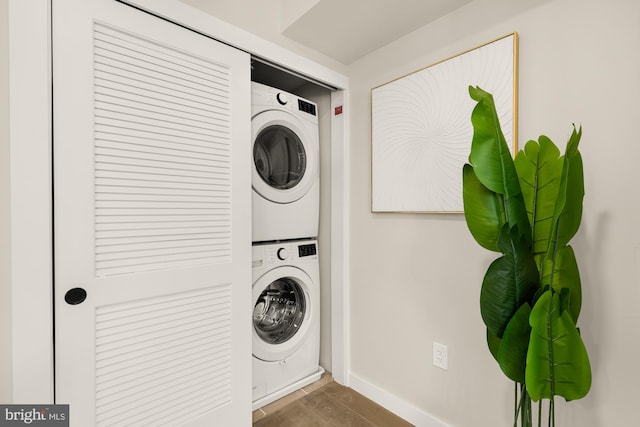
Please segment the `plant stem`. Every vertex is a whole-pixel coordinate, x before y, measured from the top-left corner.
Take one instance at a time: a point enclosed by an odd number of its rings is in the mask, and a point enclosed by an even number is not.
[[[514,420],[513,427],[517,427],[519,413],[521,409],[521,403],[522,405],[521,399],[518,398],[518,384],[519,383],[515,382],[514,395],[515,399],[514,404]]]
[[[549,419],[549,427],[555,427],[555,413],[554,408],[555,386],[555,374],[554,370],[555,364],[554,358],[553,343],[552,321],[553,299],[549,306],[548,318],[547,320],[548,338],[548,342],[550,383],[550,394]],[[550,287],[550,291],[553,295],[554,290]]]
[[[521,386],[521,395],[520,399],[521,399],[520,420],[521,427],[525,427],[526,417],[525,413],[526,413],[525,391],[525,390],[524,386]]]
[[[538,427],[541,427],[542,409],[542,401],[538,402]]]
[[[525,385],[523,385],[524,405],[523,403],[524,408],[523,413],[523,427],[532,427],[532,416],[531,403],[531,399]]]
[[[514,417],[514,421],[513,426],[517,427],[518,423],[518,417],[520,420],[520,427],[532,427],[532,420],[531,399],[529,395],[525,385],[516,383],[515,394],[517,403],[515,412]],[[518,384],[520,387],[520,396],[518,399]]]
[[[518,383],[516,382],[514,382],[514,419],[517,419],[518,413]]]

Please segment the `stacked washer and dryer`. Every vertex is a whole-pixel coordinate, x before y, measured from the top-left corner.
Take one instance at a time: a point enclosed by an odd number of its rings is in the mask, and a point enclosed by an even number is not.
[[[252,82],[252,129],[254,166],[252,175],[253,305],[253,406],[254,410],[319,378],[323,370],[319,367],[320,315],[319,267],[317,241],[319,217],[319,141],[317,107],[314,103],[278,89]]]

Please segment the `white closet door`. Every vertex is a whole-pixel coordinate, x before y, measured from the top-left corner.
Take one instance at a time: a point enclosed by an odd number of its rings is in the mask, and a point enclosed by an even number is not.
[[[70,404],[71,426],[169,425],[244,426],[251,424],[250,117],[250,66],[247,54],[113,0],[56,0],[52,1],[53,48],[53,109],[55,301],[55,367],[56,403]]]

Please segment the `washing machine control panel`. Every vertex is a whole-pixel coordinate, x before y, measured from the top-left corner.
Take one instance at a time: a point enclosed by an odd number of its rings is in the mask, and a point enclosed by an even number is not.
[[[264,264],[269,265],[280,264],[293,261],[301,261],[317,259],[317,243],[289,244],[283,243],[285,244],[265,248],[264,257]],[[258,266],[256,264],[256,259],[254,259],[254,266]]]

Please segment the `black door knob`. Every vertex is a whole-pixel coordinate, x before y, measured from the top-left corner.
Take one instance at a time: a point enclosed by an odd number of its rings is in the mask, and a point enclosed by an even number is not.
[[[85,301],[87,296],[87,292],[82,288],[72,288],[66,292],[65,296],[65,300],[68,304],[72,305],[76,305],[80,304]]]

